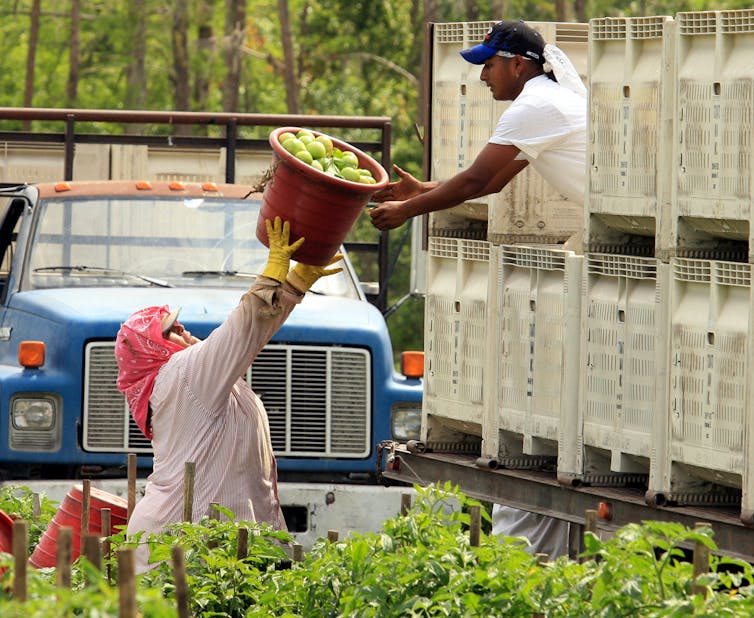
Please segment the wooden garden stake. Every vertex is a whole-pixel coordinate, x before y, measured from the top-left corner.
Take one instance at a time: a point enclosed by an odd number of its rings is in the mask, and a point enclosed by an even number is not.
[[[88,479],[84,479],[82,483],[82,503],[81,518],[80,543],[79,552],[82,553],[81,543],[85,535],[89,534],[91,491],[91,481]]]
[[[72,555],[73,533],[73,528],[69,526],[61,526],[58,531],[56,551],[56,585],[61,588],[70,588],[71,582],[71,569]]]
[[[328,541],[333,543],[338,541],[339,535],[337,530],[328,530],[327,537]]]
[[[109,563],[111,547],[110,537],[112,528],[111,521],[111,508],[102,508],[100,512],[101,520],[101,533],[102,537],[101,548],[105,562],[107,571],[107,580],[110,581],[110,565]]]
[[[597,531],[598,511],[594,509],[589,509],[585,511],[585,521],[584,532],[590,532],[596,535]]]
[[[81,538],[82,549],[81,550],[82,555],[99,571],[101,571],[101,556],[100,539],[98,535],[94,534],[87,534]],[[97,582],[92,581],[88,581],[87,584],[94,584]]]
[[[481,507],[478,505],[469,506],[470,520],[470,526],[469,533],[470,545],[474,547],[478,547],[480,543],[481,519]]]
[[[598,510],[594,509],[587,509],[585,512],[584,537],[589,531],[593,534],[597,535],[597,524],[599,515]]]
[[[293,561],[298,562],[303,561],[303,545],[294,542],[293,547]]]
[[[41,515],[41,503],[39,494],[35,492],[31,495],[32,503],[32,512],[33,520],[37,521]]]
[[[216,521],[220,519],[220,513],[217,502],[211,502],[209,506],[209,518]],[[218,545],[217,541],[209,541],[207,544],[208,549],[215,549]]]
[[[128,453],[127,476],[127,524],[130,519],[136,503],[136,488],[135,490],[137,471],[137,457],[135,453]]]
[[[406,516],[408,513],[411,507],[412,498],[411,494],[403,493],[401,496],[401,508],[400,512],[402,516]]]
[[[694,583],[692,586],[692,594],[700,594],[706,597],[707,589],[705,586],[696,584],[696,579],[701,575],[709,571],[709,564],[710,552],[708,547],[701,542],[697,541],[694,546],[693,559],[693,573]],[[695,523],[695,529],[706,528],[710,526],[708,523],[700,522]]]
[[[243,526],[242,528],[238,528],[237,535],[237,558],[241,560],[246,558],[248,554],[248,542],[249,530]]]
[[[179,618],[189,618],[189,591],[186,573],[184,549],[176,545],[172,547],[171,552],[173,563],[176,600],[178,613]]]
[[[183,513],[183,522],[191,522],[193,515],[193,503],[194,483],[196,470],[196,466],[195,462],[185,462],[184,471]]]
[[[13,596],[17,600],[24,603],[27,599],[27,564],[28,556],[27,552],[28,542],[28,523],[24,520],[14,520],[12,527],[12,549],[14,560]]]
[[[118,551],[119,596],[119,618],[136,618],[137,614],[136,609],[136,586],[135,567],[134,550],[129,548],[125,548]]]

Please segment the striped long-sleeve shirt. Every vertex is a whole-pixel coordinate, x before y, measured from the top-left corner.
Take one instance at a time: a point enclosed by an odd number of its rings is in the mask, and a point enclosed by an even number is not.
[[[277,470],[272,448],[267,414],[261,401],[242,378],[252,361],[303,297],[292,288],[269,279],[259,278],[225,321],[204,340],[174,354],[160,370],[151,395],[154,465],[146,485],[144,497],[137,503],[128,524],[127,535],[145,531],[136,554],[136,572],[148,571],[148,549],[144,543],[148,534],[161,531],[170,523],[181,521],[183,513],[183,487],[185,462],[196,462],[193,506],[193,522],[208,514],[209,503],[215,502],[231,510],[238,519],[267,522],[277,529],[286,529],[277,492]]]

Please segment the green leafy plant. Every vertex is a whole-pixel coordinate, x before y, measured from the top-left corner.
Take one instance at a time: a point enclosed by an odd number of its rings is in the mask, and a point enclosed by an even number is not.
[[[19,485],[7,485],[0,487],[0,510],[15,519],[23,519],[28,522],[29,554],[31,553],[57,511],[58,503],[49,499],[43,494],[39,494],[39,501],[40,511],[38,517],[34,516],[34,491],[27,486]]]
[[[470,508],[481,505],[447,484],[415,489],[418,495],[408,514],[386,520],[380,533],[350,536],[338,542],[320,540],[298,563],[287,560],[291,536],[258,523],[235,521],[232,511],[221,509],[223,521],[205,518],[197,524],[177,523],[161,534],[126,537],[124,531],[112,537],[113,554],[102,573],[81,557],[73,564],[71,590],[62,590],[55,587],[55,569],[29,570],[27,601],[22,604],[12,598],[13,562],[9,554],[0,554],[0,614],[4,616],[49,616],[51,606],[59,616],[118,616],[118,602],[116,556],[119,549],[147,543],[157,567],[138,578],[137,601],[141,617],[175,616],[176,608],[172,548],[179,545],[184,551],[191,614],[198,617],[394,617],[398,616],[598,618],[748,617],[754,614],[754,567],[743,561],[717,555],[711,528],[689,529],[675,523],[649,521],[623,527],[606,540],[587,533],[584,553],[577,562],[564,557],[543,564],[530,554],[527,540],[481,535],[479,547],[469,541]],[[709,571],[695,578],[687,553],[697,542],[711,551]],[[248,529],[248,554],[239,559],[237,550],[240,529]]]
[[[192,615],[211,616],[242,617],[265,590],[264,575],[268,570],[278,568],[287,563],[288,556],[284,548],[293,540],[287,532],[275,531],[269,525],[243,521],[233,521],[233,512],[220,507],[220,511],[229,519],[223,521],[205,518],[197,524],[185,523],[173,524],[166,532],[149,535],[145,540],[139,535],[122,544],[128,547],[134,540],[147,543],[150,548],[150,561],[159,563],[157,567],[141,577],[141,586],[161,590],[166,598],[174,598],[175,587],[171,554],[174,545],[183,548],[190,594]],[[238,535],[241,528],[248,529],[248,549],[246,557],[237,557]]]

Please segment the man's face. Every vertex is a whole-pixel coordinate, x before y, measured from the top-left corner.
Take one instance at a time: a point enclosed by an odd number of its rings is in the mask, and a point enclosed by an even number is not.
[[[490,89],[494,99],[499,101],[512,100],[521,92],[521,85],[519,84],[520,74],[520,63],[524,61],[519,55],[512,58],[503,57],[498,55],[493,55],[484,62],[480,78]]]

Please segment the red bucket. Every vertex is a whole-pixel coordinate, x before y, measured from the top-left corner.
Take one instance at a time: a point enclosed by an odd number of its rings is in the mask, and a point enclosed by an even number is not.
[[[56,550],[59,529],[63,526],[72,527],[72,562],[80,555],[81,527],[81,520],[83,508],[83,489],[81,485],[75,485],[67,495],[39,541],[29,560],[30,564],[34,567],[39,568],[56,566]],[[118,533],[117,527],[126,525],[128,505],[127,500],[99,489],[90,488],[89,533],[107,536]],[[111,531],[102,531],[101,511],[105,508],[111,509]]]
[[[13,519],[7,514],[4,511],[0,510],[0,553],[12,553],[13,547],[12,548],[13,528]]]
[[[352,151],[357,157],[361,168],[368,169],[375,180],[375,184],[364,184],[341,179],[317,170],[285,150],[279,142],[279,135],[285,131],[295,133],[301,129],[294,127],[282,127],[272,131],[269,138],[273,153],[273,175],[266,185],[256,231],[257,237],[265,246],[269,246],[264,219],[274,220],[275,216],[280,216],[283,221],[289,221],[291,230],[290,243],[305,236],[305,243],[293,255],[293,260],[312,265],[325,265],[337,251],[373,194],[387,185],[389,180],[387,172],[373,159],[358,149],[344,142],[331,137],[334,146],[342,151]],[[312,130],[315,137],[322,134]]]

